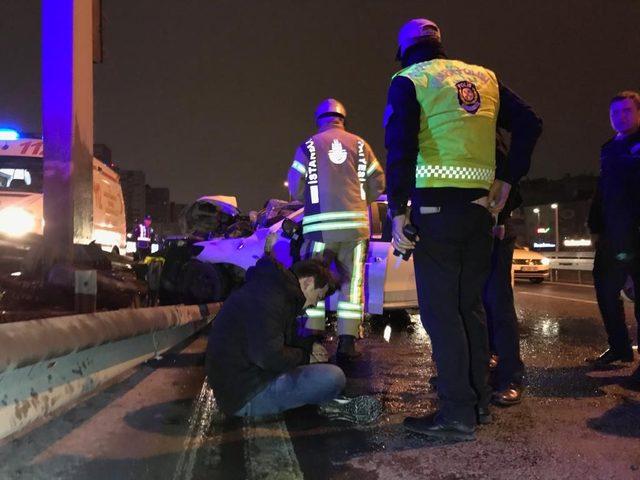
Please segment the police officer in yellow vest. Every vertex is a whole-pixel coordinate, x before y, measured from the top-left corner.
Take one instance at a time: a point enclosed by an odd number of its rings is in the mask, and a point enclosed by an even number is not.
[[[476,424],[490,422],[489,404],[491,392],[487,382],[489,354],[486,323],[481,295],[490,266],[494,217],[502,208],[509,194],[510,186],[528,169],[528,159],[522,160],[522,152],[529,147],[518,126],[519,110],[515,95],[501,85],[492,71],[484,67],[447,58],[442,47],[440,28],[428,19],[413,19],[400,29],[398,58],[404,67],[391,80],[385,117],[387,160],[387,190],[393,234],[393,245],[402,252],[414,249],[414,261],[421,319],[431,339],[433,358],[437,368],[438,412],[435,416],[406,418],[404,422],[405,428],[428,436],[459,440],[474,440]],[[497,123],[513,133],[508,161],[496,172],[495,155]],[[414,242],[402,230],[408,222],[418,229],[417,238]],[[407,212],[409,198],[411,202],[410,219]]]
[[[348,360],[358,356],[355,345],[363,315],[363,291],[364,271],[369,235],[368,204],[376,200],[385,189],[384,174],[370,146],[361,138],[345,130],[346,108],[336,99],[325,99],[318,107],[315,114],[318,132],[299,146],[289,171],[288,180],[291,197],[305,202],[303,225],[304,243],[302,249],[303,258],[322,257],[328,262],[334,262],[343,280],[338,300],[337,312],[339,340],[336,357]],[[306,328],[317,333],[325,329],[325,302],[321,301],[315,308],[307,309],[308,318]]]

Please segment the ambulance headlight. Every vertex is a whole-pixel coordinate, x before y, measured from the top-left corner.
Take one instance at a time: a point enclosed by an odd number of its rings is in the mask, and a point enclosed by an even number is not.
[[[8,207],[0,211],[0,233],[17,237],[24,235],[35,230],[35,217],[23,208],[15,207]]]
[[[551,262],[549,258],[545,257],[544,256],[541,260],[542,265],[546,266],[550,265]]]

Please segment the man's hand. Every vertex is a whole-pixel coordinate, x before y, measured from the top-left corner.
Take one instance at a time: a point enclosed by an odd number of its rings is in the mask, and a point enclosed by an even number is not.
[[[407,250],[411,250],[415,248],[415,242],[410,241],[404,234],[403,231],[404,226],[408,223],[406,215],[398,215],[392,218],[392,244],[394,248],[404,254]]]
[[[510,184],[500,180],[496,179],[493,183],[490,189],[488,196],[488,210],[496,216],[504,207],[510,192],[511,188]]]
[[[318,342],[314,342],[312,346],[312,351],[310,355],[309,364],[317,363],[328,363],[329,357],[327,350]]]

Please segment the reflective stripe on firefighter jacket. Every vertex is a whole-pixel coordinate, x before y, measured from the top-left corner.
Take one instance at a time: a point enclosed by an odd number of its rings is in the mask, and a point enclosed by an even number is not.
[[[411,80],[415,87],[417,100],[421,107],[420,129],[418,138],[419,148],[416,169],[416,188],[452,187],[489,189],[494,179],[495,171],[495,146],[496,124],[499,107],[499,88],[495,74],[489,69],[455,60],[435,59],[415,64],[399,72],[394,76],[402,76]]]
[[[339,124],[332,123],[325,126],[298,148],[288,175],[290,193],[293,198],[304,202],[303,235],[309,240],[328,242],[355,241],[369,238],[368,204],[376,200],[384,190],[384,176],[382,168],[368,144],[361,138],[348,132]]]

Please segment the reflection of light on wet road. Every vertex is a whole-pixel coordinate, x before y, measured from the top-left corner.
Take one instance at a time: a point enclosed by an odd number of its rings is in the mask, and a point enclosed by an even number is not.
[[[203,443],[206,433],[217,411],[215,400],[211,389],[205,378],[200,393],[194,405],[192,414],[189,420],[189,430],[185,439],[183,450],[180,455],[173,477],[174,480],[184,479],[189,480],[193,477],[193,472],[198,451]],[[218,449],[212,449],[209,453],[210,457],[207,461],[211,464],[215,465],[220,461]],[[211,459],[211,454],[215,457]]]
[[[557,337],[559,333],[559,325],[558,321],[549,319],[544,319],[541,323],[540,331],[544,337]]]
[[[415,313],[410,315],[411,321],[415,328],[413,335],[415,339],[419,342],[425,341],[429,344],[429,338],[426,331],[423,326],[421,321],[420,314]]]
[[[392,330],[390,325],[387,325],[384,330],[383,337],[386,342],[389,342],[391,335]]]

